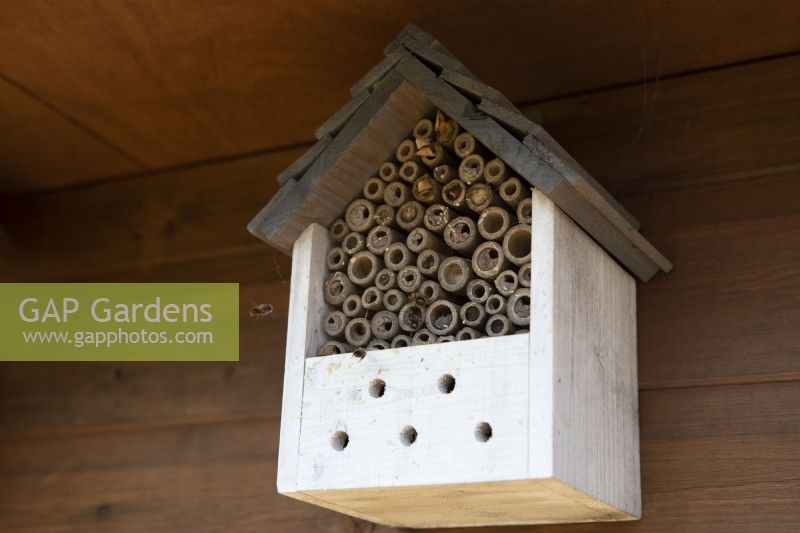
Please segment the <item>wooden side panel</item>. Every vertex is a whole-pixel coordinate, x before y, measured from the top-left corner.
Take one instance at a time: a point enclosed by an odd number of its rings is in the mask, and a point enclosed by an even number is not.
[[[421,496],[431,484],[472,483],[526,478],[527,471],[527,368],[529,335],[521,335],[368,352],[363,360],[347,354],[307,359],[304,383],[298,473],[298,491],[405,486],[415,486]],[[439,381],[445,374],[454,377],[455,387],[449,394],[440,390]],[[331,440],[336,432],[346,432],[348,439],[345,449],[335,449]],[[385,385],[384,395],[374,397],[370,386],[379,378]],[[477,438],[482,424],[488,424],[492,433],[488,440]],[[408,441],[408,427],[416,432],[413,443]]]
[[[316,354],[324,334],[322,329],[323,319],[327,306],[323,300],[321,287],[327,270],[322,259],[331,244],[327,230],[316,224],[311,224],[295,243],[292,264],[292,278],[288,316],[289,322],[286,341],[284,378],[278,470],[278,491],[283,492],[293,490],[296,484],[298,449],[300,439],[301,409],[303,394],[303,377],[306,357]]]
[[[541,315],[543,323],[535,326],[533,332],[531,381],[534,392],[541,386],[545,390],[532,394],[531,413],[531,464],[534,472],[547,465],[538,464],[541,446],[552,459],[553,477],[637,518],[641,513],[639,470],[638,406],[636,352],[636,293],[634,280],[573,222],[539,191],[533,191],[533,256],[542,255],[532,266],[532,287],[539,287],[533,295],[535,304],[534,325]],[[533,413],[538,401],[545,402],[552,398],[552,427],[542,426],[547,422]],[[545,444],[535,444],[542,437],[552,439],[551,449]],[[551,350],[552,368],[548,368],[547,350]],[[551,253],[547,254],[547,241],[552,241]],[[533,348],[539,341],[545,346]],[[537,375],[540,368],[545,376]]]

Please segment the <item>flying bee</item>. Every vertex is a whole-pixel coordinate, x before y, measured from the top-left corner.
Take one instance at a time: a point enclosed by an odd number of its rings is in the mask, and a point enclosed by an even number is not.
[[[272,304],[259,304],[251,307],[249,311],[249,316],[256,319],[260,319],[269,316],[274,310]]]

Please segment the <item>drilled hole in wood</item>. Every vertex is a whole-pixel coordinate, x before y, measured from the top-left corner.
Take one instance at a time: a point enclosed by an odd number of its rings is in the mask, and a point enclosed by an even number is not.
[[[347,433],[343,431],[337,431],[332,435],[330,442],[334,450],[338,451],[342,451],[346,448],[349,443],[349,437]]]
[[[492,429],[490,425],[485,422],[481,422],[476,426],[474,434],[476,439],[480,442],[485,442],[492,438]]]
[[[386,388],[386,384],[383,380],[379,379],[373,379],[370,383],[368,390],[369,394],[374,398],[378,398],[383,396]]]
[[[437,384],[440,391],[445,394],[450,394],[454,390],[456,382],[455,378],[449,374],[443,374],[438,380]]]
[[[410,426],[406,426],[400,433],[400,441],[406,446],[410,446],[416,441],[418,434],[414,427]]]

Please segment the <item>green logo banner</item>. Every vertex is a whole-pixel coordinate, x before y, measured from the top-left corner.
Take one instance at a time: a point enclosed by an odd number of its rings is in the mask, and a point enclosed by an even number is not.
[[[0,361],[237,361],[239,357],[239,287],[234,283],[0,283]]]

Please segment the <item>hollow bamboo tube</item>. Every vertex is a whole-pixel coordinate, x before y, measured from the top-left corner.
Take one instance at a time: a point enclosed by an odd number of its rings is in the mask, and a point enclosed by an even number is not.
[[[484,306],[486,313],[490,315],[494,315],[505,311],[506,302],[506,298],[499,294],[493,294],[488,297]]]
[[[467,284],[474,278],[474,274],[470,266],[468,261],[461,257],[453,256],[442,261],[437,274],[438,280],[444,290],[457,294],[465,294]]]
[[[415,158],[416,150],[416,146],[413,140],[407,139],[399,144],[396,150],[395,154],[396,158],[400,163],[404,163],[412,160]]]
[[[373,202],[383,202],[383,196],[386,184],[383,180],[377,177],[370,177],[365,183],[362,189],[362,193],[365,198]]]
[[[513,294],[508,297],[506,307],[506,315],[514,325],[526,327],[530,324],[530,289],[523,287],[517,289]]]
[[[466,196],[467,186],[460,180],[453,180],[445,185],[442,190],[442,198],[444,203],[450,207],[458,211],[463,212],[466,205]]]
[[[480,214],[492,206],[498,206],[500,201],[492,187],[484,183],[478,183],[470,186],[467,191],[466,198],[466,204],[469,209],[475,213]]]
[[[383,301],[386,310],[396,313],[408,302],[408,295],[396,288],[388,289],[384,294]]]
[[[482,328],[488,316],[484,306],[480,304],[471,301],[462,305],[459,311],[459,315],[462,323],[466,326],[478,328]]]
[[[345,273],[341,272],[335,272],[327,278],[323,284],[323,295],[325,302],[331,305],[338,306],[342,304],[346,297],[352,294],[360,294],[360,290],[352,283]]]
[[[412,185],[412,194],[415,200],[427,205],[433,204],[442,201],[442,186],[433,179],[430,175],[426,173],[417,178]]]
[[[320,356],[326,356],[352,352],[353,351],[353,347],[344,343],[336,341],[328,341],[320,348],[317,355]]]
[[[363,234],[356,232],[349,232],[342,241],[341,247],[348,256],[352,256],[366,249],[366,239]]]
[[[433,280],[426,280],[421,283],[417,292],[421,296],[429,303],[444,298],[444,291],[439,283]]]
[[[525,287],[531,287],[531,263],[526,263],[519,268],[517,275],[520,286]]]
[[[462,159],[480,151],[479,144],[473,135],[467,132],[463,132],[455,137],[453,147],[454,153]]]
[[[396,181],[387,185],[384,192],[384,202],[391,207],[398,208],[403,204],[411,199],[412,196],[410,187],[406,184],[400,181]]]
[[[524,224],[518,224],[508,230],[503,240],[503,251],[507,259],[516,266],[520,266],[531,261],[531,226]]]
[[[470,255],[473,253],[479,242],[477,228],[475,223],[470,217],[460,216],[450,221],[443,232],[445,243],[450,247],[461,254]]]
[[[350,231],[345,221],[340,218],[338,218],[333,221],[329,227],[329,230],[332,240],[337,243],[341,243],[345,236]]]
[[[377,339],[389,340],[400,332],[399,323],[397,315],[393,312],[385,310],[376,313],[371,320],[371,326],[373,334]]]
[[[444,255],[434,250],[423,250],[417,257],[416,265],[422,274],[429,277],[436,277],[437,275],[438,269],[441,262],[445,257]]]
[[[418,201],[408,201],[398,208],[396,219],[398,225],[403,229],[410,231],[423,224],[422,223],[425,211],[424,207]]]
[[[430,168],[434,168],[444,164],[455,164],[456,160],[443,145],[436,143],[432,143],[417,150],[417,155],[425,165]]]
[[[362,287],[367,287],[373,284],[377,274],[383,267],[383,260],[371,252],[367,251],[361,251],[351,257],[348,263],[347,274],[348,278],[354,283]]]
[[[361,301],[362,307],[366,310],[373,312],[379,311],[383,309],[383,292],[376,287],[369,287],[361,294]]]
[[[398,288],[403,291],[410,294],[418,290],[420,286],[425,279],[420,271],[416,266],[409,265],[403,267],[397,274],[397,280]]]
[[[494,281],[495,287],[499,293],[505,297],[510,296],[519,286],[517,275],[513,270],[506,270],[501,272]]]
[[[367,346],[367,350],[384,350],[390,348],[390,344],[388,341],[380,339],[373,339]]]
[[[364,199],[357,199],[350,203],[345,212],[345,221],[352,231],[364,233],[368,232],[374,225],[374,216],[376,207],[374,203]]]
[[[352,318],[360,316],[364,314],[364,309],[361,302],[361,296],[357,294],[350,294],[344,301],[342,305],[342,310],[346,316]]]
[[[454,342],[455,340],[455,336],[453,335],[445,335],[443,336],[439,336],[436,342],[439,343],[443,343]]]
[[[506,179],[508,170],[505,164],[501,159],[495,158],[485,164],[484,171],[484,178],[486,182],[493,186],[498,186]]]
[[[423,174],[423,170],[421,166],[418,162],[414,161],[406,161],[400,168],[398,172],[400,179],[410,184],[411,184],[419,177]]]
[[[482,337],[481,332],[471,327],[464,327],[456,333],[455,338],[456,341],[474,340]]]
[[[495,287],[483,279],[474,279],[468,284],[466,293],[470,301],[480,304],[484,304],[490,295],[495,292]]]
[[[323,323],[323,327],[326,334],[333,339],[344,339],[344,329],[349,320],[343,312],[338,309],[327,314]]]
[[[463,182],[469,185],[482,181],[485,167],[485,162],[483,156],[476,154],[472,154],[463,159],[459,165],[458,171],[459,177]]]
[[[499,188],[499,194],[501,199],[506,203],[513,208],[516,208],[522,199],[528,197],[530,194],[530,188],[524,187],[519,179],[515,177],[513,177],[504,181]]]
[[[435,133],[434,137],[436,141],[448,147],[452,147],[455,139],[459,133],[459,125],[455,120],[447,118],[444,114],[437,110],[434,126]]]
[[[392,162],[384,162],[379,168],[379,177],[384,181],[388,183],[395,182],[398,178],[398,168],[396,164]]]
[[[505,234],[514,222],[511,214],[501,207],[495,206],[491,206],[484,210],[480,215],[478,219],[477,226],[479,234],[486,240],[501,241]]]
[[[514,333],[516,328],[506,316],[501,314],[497,314],[490,317],[489,318],[486,323],[485,330],[488,336],[493,337],[498,336],[502,336]]]
[[[402,242],[406,238],[405,234],[386,226],[378,226],[369,231],[366,240],[366,246],[369,251],[377,255],[383,255],[393,242]]]
[[[458,174],[457,169],[450,165],[439,165],[433,169],[433,174],[434,180],[443,185],[446,184],[454,179],[458,178]]]
[[[335,247],[330,249],[326,255],[325,264],[329,271],[341,271],[345,269],[350,256],[340,247]]]
[[[426,328],[422,328],[415,333],[412,337],[412,346],[417,345],[422,345],[433,344],[437,342],[438,337]]]
[[[515,331],[514,334],[527,334],[529,333],[529,329],[525,328],[520,328]]]
[[[526,197],[520,201],[516,208],[517,216],[519,223],[523,223],[529,225],[531,224],[532,216],[532,198]]]
[[[437,234],[442,234],[447,224],[453,217],[452,211],[446,205],[440,204],[435,204],[428,207],[425,212],[423,219],[423,223],[427,229]]]
[[[395,242],[390,245],[384,254],[384,262],[387,268],[393,271],[397,272],[406,266],[415,264],[417,256],[411,252],[403,242]]]
[[[418,254],[425,250],[433,250],[443,254],[448,253],[449,249],[443,240],[439,236],[424,228],[418,227],[411,231],[406,239],[406,245],[411,251]]]
[[[396,227],[396,219],[395,221],[396,212],[395,208],[384,203],[377,206],[376,209],[374,218],[376,225],[383,226]]]
[[[459,308],[456,304],[444,299],[440,299],[430,304],[427,308],[425,314],[425,322],[427,329],[435,335],[448,335],[454,333],[460,325]]]
[[[369,320],[363,318],[354,318],[349,322],[345,328],[345,337],[348,343],[355,347],[362,347],[367,345],[370,341],[372,337],[372,333]]]
[[[382,268],[377,274],[375,280],[375,287],[380,290],[385,292],[396,287],[396,273],[388,268]]]
[[[433,121],[427,118],[423,118],[418,121],[412,130],[412,134],[415,139],[421,139],[430,142],[434,135],[434,126]]]
[[[424,323],[424,310],[418,305],[414,303],[407,303],[399,311],[398,317],[400,328],[404,331],[412,333],[420,329]]]
[[[478,277],[491,281],[495,280],[500,273],[506,269],[506,259],[504,255],[502,246],[498,243],[494,241],[485,241],[478,246],[473,253],[471,263],[472,269]]]
[[[390,344],[392,348],[401,348],[411,346],[412,340],[410,336],[403,334],[395,336],[392,340]]]

